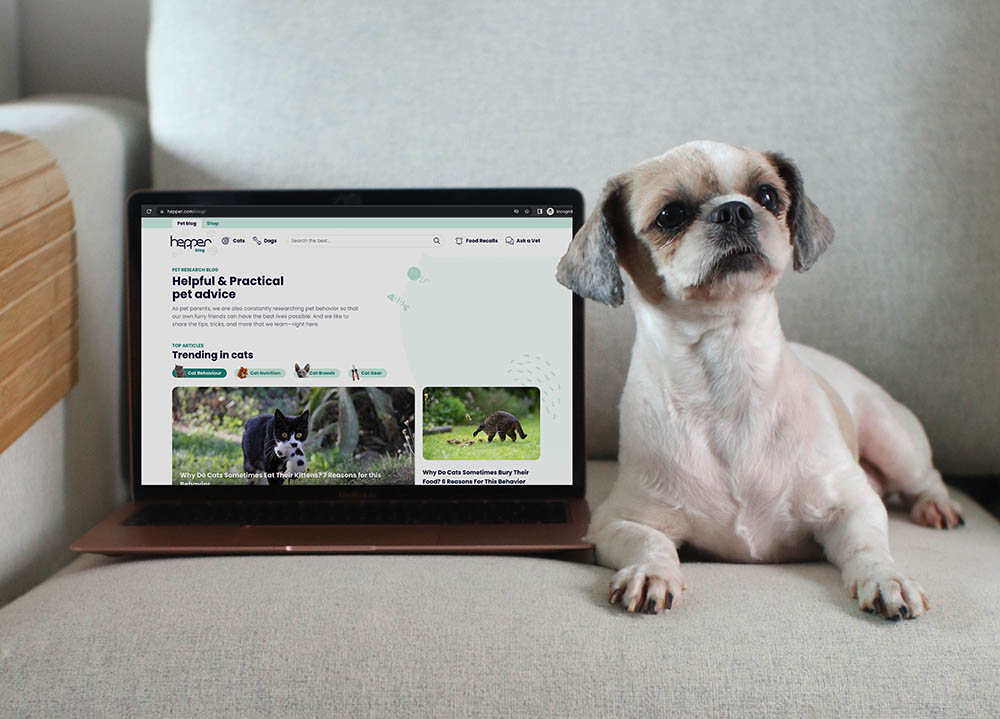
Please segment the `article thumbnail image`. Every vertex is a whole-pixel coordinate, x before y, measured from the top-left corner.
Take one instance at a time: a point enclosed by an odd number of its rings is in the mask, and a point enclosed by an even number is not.
[[[192,387],[173,388],[172,409],[173,484],[284,485],[412,485],[414,481],[414,452],[415,400],[413,387]]]
[[[536,460],[540,455],[540,390],[536,387],[428,387],[423,390],[423,403],[422,454],[426,460]]]

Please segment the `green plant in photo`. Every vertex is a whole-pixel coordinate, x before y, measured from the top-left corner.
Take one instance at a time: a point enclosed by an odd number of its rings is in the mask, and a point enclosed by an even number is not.
[[[179,432],[175,430],[172,435],[173,449],[173,476],[176,480],[183,472],[197,477],[199,472],[206,475],[242,472],[242,450],[240,442],[229,440],[208,432],[199,431],[187,432]],[[214,483],[228,483],[222,479],[194,479],[189,481],[210,481]],[[243,483],[237,480],[232,483]]]
[[[425,403],[423,421],[425,426],[435,426],[452,425],[467,422],[467,409],[461,398],[446,394]]]

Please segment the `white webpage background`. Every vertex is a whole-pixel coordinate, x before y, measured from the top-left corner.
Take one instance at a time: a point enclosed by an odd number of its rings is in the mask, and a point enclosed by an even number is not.
[[[142,432],[141,477],[143,485],[172,484],[172,389],[176,386],[410,386],[415,392],[415,484],[422,484],[425,470],[528,469],[525,484],[572,484],[572,294],[554,280],[556,265],[571,240],[571,220],[563,227],[486,229],[470,227],[316,229],[288,228],[208,229],[174,220],[169,228],[142,228],[141,322]],[[540,388],[541,451],[538,460],[504,461],[427,461],[421,455],[422,389],[437,386],[534,386]],[[234,316],[257,306],[358,307],[345,319],[322,320],[319,327],[172,327],[179,307],[224,308]],[[173,276],[284,276],[284,286],[194,287],[237,291],[236,299],[172,299],[174,291],[191,288],[172,284]],[[207,352],[253,352],[253,360],[209,361],[174,358],[174,344],[201,344]],[[173,378],[174,365],[221,368],[228,370],[225,379]],[[340,370],[339,378],[296,377],[295,363]],[[240,367],[285,369],[283,378],[236,377]],[[213,240],[200,252],[170,246],[170,237]],[[385,377],[351,381],[351,367],[385,369]],[[221,244],[222,236],[273,238],[273,244]],[[215,273],[174,273],[180,267],[219,268]],[[497,243],[469,242],[479,238],[497,238]]]

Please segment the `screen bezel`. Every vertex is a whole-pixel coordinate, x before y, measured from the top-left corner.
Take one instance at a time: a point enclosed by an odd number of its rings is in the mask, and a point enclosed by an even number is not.
[[[127,207],[126,286],[129,417],[129,469],[132,499],[137,500],[240,499],[276,500],[331,499],[443,499],[581,498],[585,491],[583,299],[572,294],[572,413],[573,417],[572,484],[516,486],[398,486],[260,485],[246,486],[209,485],[205,486],[141,485],[141,418],[140,405],[142,392],[140,358],[141,320],[140,294],[141,272],[141,206],[147,204],[193,205],[324,205],[373,207],[407,205],[572,205],[572,230],[574,237],[583,222],[583,198],[578,190],[571,188],[476,188],[472,189],[379,189],[140,191],[129,195]],[[423,387],[414,387],[418,394]]]

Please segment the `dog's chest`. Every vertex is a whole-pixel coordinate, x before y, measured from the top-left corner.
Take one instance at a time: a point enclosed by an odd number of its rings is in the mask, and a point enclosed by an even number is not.
[[[634,466],[644,475],[657,478],[648,486],[658,502],[680,509],[685,518],[687,543],[727,561],[765,562],[816,558],[818,549],[803,518],[803,458],[808,452],[808,428],[776,404],[770,407],[738,408],[684,408],[665,398],[658,402],[647,393],[643,399],[628,405],[623,399],[622,461]],[[655,427],[655,435],[637,439],[640,427]]]
[[[712,450],[692,460],[685,469],[678,467],[669,491],[683,511],[688,525],[687,542],[720,558],[731,561],[770,562],[814,557],[816,549],[799,510],[801,499],[796,480],[798,469],[793,462],[783,461],[773,446],[763,442],[755,445],[744,440],[744,446],[733,445],[728,456]]]

